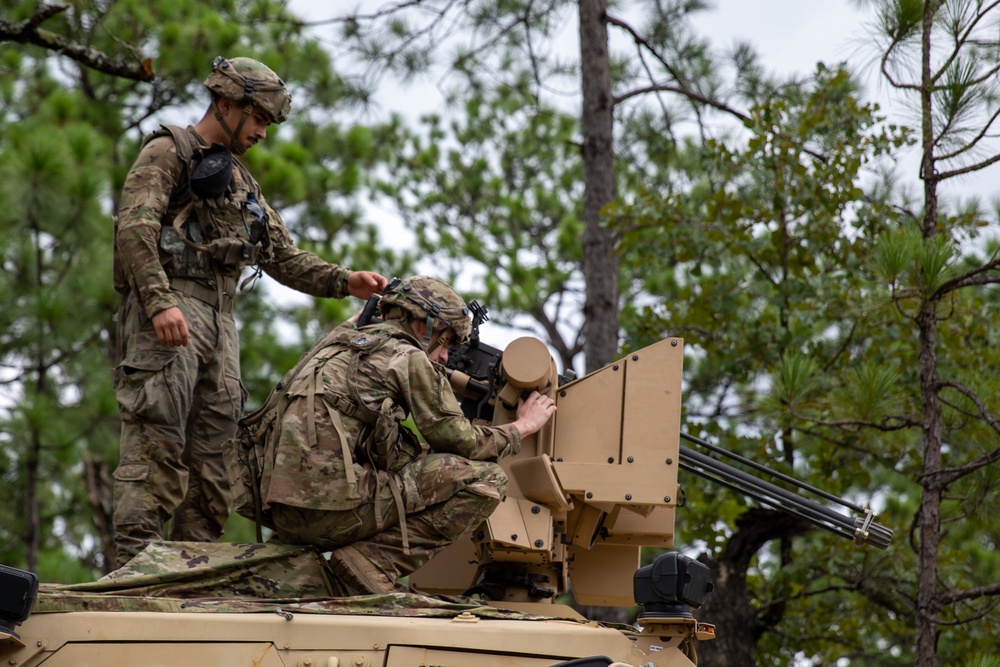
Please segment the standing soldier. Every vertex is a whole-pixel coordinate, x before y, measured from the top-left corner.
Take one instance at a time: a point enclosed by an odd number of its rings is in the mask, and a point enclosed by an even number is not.
[[[385,277],[332,264],[296,247],[278,214],[268,205],[258,184],[237,157],[265,138],[268,125],[285,121],[290,110],[290,95],[281,79],[267,67],[251,58],[216,58],[206,82],[212,101],[200,122],[186,129],[167,125],[147,138],[124,183],[115,229],[115,288],[123,296],[117,317],[120,361],[115,370],[116,391],[122,422],[119,464],[115,472],[114,511],[117,557],[121,566],[152,540],[163,538],[164,525],[170,521],[170,540],[214,541],[221,535],[230,511],[229,487],[222,455],[222,444],[235,433],[244,398],[240,375],[238,335],[233,317],[233,301],[242,269],[255,265],[254,278],[263,270],[283,284],[313,296],[341,298],[350,295],[364,299],[384,289]]]
[[[450,286],[434,278],[419,276],[390,284],[379,304],[384,322],[356,329],[337,329],[316,345],[280,383],[273,430],[265,443],[260,488],[264,523],[272,528],[277,542],[310,544],[331,552],[330,563],[346,594],[392,593],[397,578],[407,575],[490,516],[504,494],[508,480],[497,461],[520,450],[521,437],[536,433],[557,409],[552,399],[535,392],[520,401],[515,422],[493,427],[473,426],[462,412],[443,369],[450,347],[466,342],[472,327],[467,306]],[[401,424],[408,416],[427,444],[426,452]]]

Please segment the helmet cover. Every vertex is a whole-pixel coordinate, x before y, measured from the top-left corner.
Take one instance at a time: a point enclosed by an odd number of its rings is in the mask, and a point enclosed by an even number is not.
[[[471,321],[470,312],[464,301],[450,285],[438,279],[425,276],[415,276],[403,280],[386,291],[379,303],[380,310],[385,317],[393,308],[399,308],[407,312],[415,319],[428,322],[428,330],[438,330],[443,331],[450,328],[455,332],[455,337],[448,343],[454,347],[468,341],[471,330]]]
[[[239,57],[228,59],[219,56],[212,62],[212,71],[203,84],[214,94],[240,102],[252,102],[262,109],[274,123],[282,123],[287,119],[291,105],[291,96],[282,79],[264,64],[251,58]]]

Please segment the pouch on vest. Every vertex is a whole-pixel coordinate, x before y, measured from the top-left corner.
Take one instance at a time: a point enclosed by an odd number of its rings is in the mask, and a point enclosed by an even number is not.
[[[376,468],[390,472],[396,472],[409,463],[417,459],[421,452],[420,444],[411,440],[407,431],[399,426],[406,416],[402,408],[394,403],[391,398],[385,398],[380,407],[373,431],[368,453],[371,461]]]
[[[260,478],[263,467],[263,457],[267,443],[274,431],[277,421],[276,410],[258,410],[240,421],[238,434],[223,444],[223,454],[231,491],[231,497],[234,509],[239,515],[254,521],[257,525],[258,541],[261,541],[260,528],[261,524],[273,529],[268,512],[263,512],[262,501],[260,494]]]
[[[238,238],[227,237],[213,240],[208,245],[209,252],[215,261],[226,267],[236,267],[241,269],[245,266],[256,264],[261,251],[261,246],[257,244],[250,244]]]
[[[190,187],[193,194],[202,199],[216,199],[227,192],[232,181],[233,171],[233,156],[227,147],[219,143],[214,143],[211,147],[205,150],[191,170]]]
[[[189,214],[177,225],[161,225],[159,247],[170,256],[163,261],[164,272],[170,277],[179,277],[212,279],[215,274],[206,257],[195,248],[205,241],[205,235],[200,221],[186,207],[178,217],[186,212]]]

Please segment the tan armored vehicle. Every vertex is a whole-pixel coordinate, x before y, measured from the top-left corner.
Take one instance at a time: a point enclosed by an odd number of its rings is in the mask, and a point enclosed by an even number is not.
[[[530,667],[577,666],[684,667],[697,664],[697,644],[715,637],[711,619],[695,619],[694,612],[713,588],[707,567],[686,555],[668,551],[640,569],[640,547],[673,548],[679,469],[694,472],[858,542],[886,548],[892,532],[873,521],[872,512],[818,492],[864,515],[856,520],[680,444],[683,340],[665,339],[579,379],[560,378],[547,348],[539,339],[519,338],[501,352],[474,340],[449,359],[452,383],[469,418],[505,423],[520,393],[534,389],[552,396],[559,406],[554,420],[505,465],[511,480],[506,499],[490,519],[411,576],[407,593],[349,598],[335,597],[322,554],[303,548],[261,544],[153,544],[128,565],[95,583],[65,586],[39,585],[34,575],[5,567],[0,575],[0,662],[11,667],[129,666],[362,667]],[[588,621],[558,600],[570,592],[580,605],[641,606],[636,626],[617,626]],[[682,436],[705,449],[713,446],[688,436]],[[477,325],[485,319],[485,310],[478,308]]]

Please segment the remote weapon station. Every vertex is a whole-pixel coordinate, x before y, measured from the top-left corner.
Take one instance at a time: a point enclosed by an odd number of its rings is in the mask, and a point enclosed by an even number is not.
[[[188,667],[194,664],[272,667],[607,667],[685,667],[698,664],[697,644],[714,638],[714,627],[693,614],[714,588],[707,566],[673,550],[679,471],[690,472],[861,544],[887,549],[893,532],[874,521],[874,513],[680,432],[683,340],[665,339],[578,379],[559,375],[547,347],[538,338],[518,338],[501,351],[479,341],[478,332],[488,313],[475,301],[473,339],[450,355],[446,372],[468,418],[498,425],[513,420],[517,397],[534,389],[555,399],[559,410],[542,431],[524,440],[519,454],[502,463],[510,479],[506,498],[489,519],[410,576],[408,593],[340,599],[323,592],[323,555],[252,544],[197,545],[189,542],[148,559],[177,568],[150,582],[113,573],[98,582],[70,586],[40,585],[33,574],[4,567],[0,571],[0,661],[11,666],[153,665]],[[570,593],[580,605],[639,606],[636,626],[615,626],[589,621],[561,602]],[[304,568],[320,570],[319,585],[285,578]],[[650,564],[639,567],[642,546],[666,550]],[[217,564],[206,573],[198,564],[216,558],[223,549],[229,571]],[[821,499],[824,503],[786,489],[790,484]],[[271,593],[264,595],[254,583],[268,581]],[[828,507],[831,503],[858,515],[854,518]],[[202,583],[180,587],[202,575]],[[746,468],[783,484],[768,482]],[[740,468],[719,460],[729,456]]]

